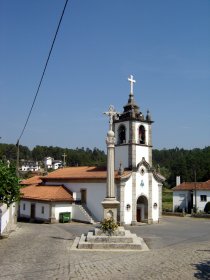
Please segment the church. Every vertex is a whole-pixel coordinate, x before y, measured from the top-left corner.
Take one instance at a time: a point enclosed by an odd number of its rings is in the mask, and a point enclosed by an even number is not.
[[[130,91],[127,104],[125,104],[122,112],[114,115],[112,121],[112,127],[115,139],[114,150],[114,172],[115,196],[119,204],[117,208],[117,221],[122,225],[129,224],[134,225],[139,222],[145,222],[149,224],[160,222],[162,214],[162,186],[164,179],[152,166],[152,119],[148,110],[145,117],[136,103],[134,96],[134,83],[136,82],[132,75],[127,79],[130,83]],[[107,179],[107,173],[106,168],[82,166],[78,167],[64,167],[39,178],[39,183],[20,189],[23,194],[21,199],[19,212],[21,217],[31,217],[32,211],[34,219],[45,220],[51,222],[55,222],[59,220],[59,214],[62,212],[70,212],[72,220],[94,223],[103,219],[103,210],[102,201],[106,197]],[[113,106],[109,107],[113,110]]]

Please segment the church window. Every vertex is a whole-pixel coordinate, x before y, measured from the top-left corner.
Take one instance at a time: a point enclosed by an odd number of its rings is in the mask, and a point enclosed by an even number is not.
[[[141,144],[145,144],[146,142],[145,128],[142,124],[139,128],[139,143]]]
[[[42,206],[41,211],[42,214],[44,214],[44,206]]]
[[[26,207],[25,206],[25,202],[23,205],[23,209],[25,212]]]
[[[145,171],[144,168],[141,168],[140,172],[142,176],[143,174],[144,176]]]
[[[126,129],[124,125],[121,125],[118,130],[118,144],[122,144],[126,143]]]

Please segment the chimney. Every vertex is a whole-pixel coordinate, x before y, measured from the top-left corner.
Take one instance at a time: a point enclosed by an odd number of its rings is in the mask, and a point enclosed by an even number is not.
[[[176,186],[180,185],[181,182],[180,177],[181,176],[176,176]]]

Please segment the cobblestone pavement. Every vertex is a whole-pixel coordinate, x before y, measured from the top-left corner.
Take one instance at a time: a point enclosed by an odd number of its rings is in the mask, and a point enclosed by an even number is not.
[[[70,249],[74,239],[78,232],[87,232],[91,226],[78,224],[56,224],[52,225],[44,224],[34,224],[20,223],[17,230],[10,235],[9,238],[0,240],[0,278],[5,280],[14,279],[91,279],[164,279],[168,280],[173,279],[210,279],[210,222],[202,221],[205,225],[203,232],[201,228],[202,222],[190,221],[188,226],[190,227],[189,240],[185,242],[186,238],[178,239],[174,244],[173,240],[164,243],[164,237],[162,240],[160,229],[165,232],[176,224],[173,231],[182,227],[186,231],[184,227],[186,223],[180,218],[176,220],[168,219],[161,225],[156,225],[140,227],[134,227],[132,231],[142,231],[142,234],[146,237],[151,250],[147,252],[97,252],[71,251]],[[199,241],[198,235],[200,229],[204,237]],[[191,231],[194,226],[196,231]],[[176,236],[181,236],[180,231]]]

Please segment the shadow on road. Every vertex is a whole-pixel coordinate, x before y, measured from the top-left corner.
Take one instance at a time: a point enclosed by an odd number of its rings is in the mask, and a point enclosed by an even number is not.
[[[54,239],[67,240],[74,240],[74,238],[67,238],[59,237],[51,236],[50,238]]]
[[[198,279],[200,279],[205,280],[210,279],[210,261],[205,261],[207,262],[201,262],[197,264],[192,265],[197,269],[197,272],[193,275]]]

